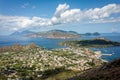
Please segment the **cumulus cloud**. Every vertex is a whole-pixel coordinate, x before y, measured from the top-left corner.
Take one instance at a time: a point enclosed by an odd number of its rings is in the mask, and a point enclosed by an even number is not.
[[[87,17],[91,19],[100,19],[108,17],[112,14],[119,13],[120,13],[120,5],[113,4],[109,4],[101,8],[90,9],[84,12],[86,16]]]
[[[0,15],[0,25],[4,28],[13,28],[11,27],[15,28],[14,27],[19,29],[20,28],[24,28],[30,25],[31,25],[32,21],[32,19],[31,21],[29,17],[25,17],[13,16],[6,16]]]
[[[61,3],[56,9],[56,11],[53,17],[52,18],[52,22],[55,23],[59,24],[60,23],[65,23],[69,22],[78,21],[88,23],[98,23],[111,22],[120,21],[118,18],[111,19],[111,15],[114,14],[120,13],[120,5],[114,4],[109,4],[101,8],[97,8],[85,10],[81,11],[80,9],[69,9],[69,5],[65,4],[62,5]]]
[[[68,6],[65,2],[65,4],[59,4],[57,8],[56,9],[54,16],[56,17],[60,17],[61,14],[66,11],[69,7],[69,4]]]
[[[58,4],[58,8],[57,6],[56,11],[54,15],[51,20],[53,24],[68,23],[66,22],[79,21],[80,19],[81,13],[80,9],[69,9],[69,5],[65,4],[62,5],[61,3],[59,6]]]
[[[91,9],[93,8],[86,10],[74,9],[70,9],[70,6],[69,5],[65,3],[66,4],[59,4],[53,16],[54,17],[48,18],[35,17],[31,17],[17,16],[10,16],[0,15],[0,25],[2,29],[0,30],[4,29],[8,29],[12,31],[13,29],[13,31],[18,30],[24,28],[32,27],[37,26],[49,26],[61,24],[65,23],[74,22],[79,21],[77,22],[92,23],[98,23],[115,22],[120,22],[120,17],[116,17],[112,16],[112,14],[116,14],[120,13],[120,5],[116,4],[109,4],[105,6],[104,6],[101,8],[95,8]],[[24,9],[27,5],[28,7],[28,4],[24,4],[23,7]]]
[[[18,30],[22,28],[24,28],[36,26],[48,26],[52,25],[50,20],[48,19],[37,17],[31,17],[33,18],[28,17],[24,17],[20,16],[22,17],[18,16],[6,16],[0,15],[0,24],[1,28],[12,30]]]

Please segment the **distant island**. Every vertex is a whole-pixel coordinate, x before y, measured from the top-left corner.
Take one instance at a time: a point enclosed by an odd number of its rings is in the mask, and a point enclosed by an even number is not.
[[[120,46],[120,42],[118,42],[112,41],[102,37],[99,37],[101,38],[97,38],[88,40],[82,40],[70,41],[66,41],[59,44],[67,46],[82,47],[103,47],[116,46]]]
[[[32,31],[26,30],[24,31],[17,31],[9,35],[10,36],[24,36],[32,34],[30,35],[34,34],[38,34],[37,33]]]
[[[18,31],[14,33],[11,34],[11,36],[18,36],[31,37],[41,37],[46,38],[59,39],[64,39],[73,38],[77,38],[81,37],[80,34],[76,33],[78,32],[73,31],[69,31],[57,30],[49,30],[51,31],[41,32],[35,32],[37,33],[30,31],[24,31],[18,32]]]
[[[80,35],[87,36],[100,36],[101,34],[99,32],[89,33],[90,32],[82,34]]]

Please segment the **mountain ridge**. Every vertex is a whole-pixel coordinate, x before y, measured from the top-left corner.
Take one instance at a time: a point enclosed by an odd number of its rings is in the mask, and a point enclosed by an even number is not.
[[[59,30],[55,29],[57,30],[53,30],[41,32],[36,32],[28,31],[28,30],[20,32],[18,31],[11,34],[11,36],[18,36],[31,37],[39,37],[50,38],[54,39],[61,38],[59,39],[73,38],[79,38],[80,36],[80,34],[74,31],[69,31]]]
[[[24,36],[30,34],[35,34],[37,33],[32,31],[26,30],[24,31],[17,31],[9,35],[12,36]]]

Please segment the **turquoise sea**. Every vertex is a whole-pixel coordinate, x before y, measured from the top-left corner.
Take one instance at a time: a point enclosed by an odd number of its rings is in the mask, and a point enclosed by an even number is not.
[[[59,43],[66,40],[76,40],[89,39],[98,37],[100,36],[88,36],[75,39],[55,39],[41,38],[35,38],[21,37],[4,36],[0,36],[0,47],[6,46],[10,46],[14,44],[18,44],[25,45],[32,43],[34,43],[40,46],[48,49],[63,48],[66,46],[61,46],[57,44]],[[115,59],[120,58],[120,46],[118,46],[116,47],[101,48],[92,48],[92,50],[97,51],[95,50],[100,50],[102,53],[107,54],[112,54],[112,56],[102,56],[103,59],[110,61]],[[99,37],[104,37],[109,39],[113,41],[117,41],[120,42],[120,37],[118,34],[117,36],[113,35],[103,35]]]

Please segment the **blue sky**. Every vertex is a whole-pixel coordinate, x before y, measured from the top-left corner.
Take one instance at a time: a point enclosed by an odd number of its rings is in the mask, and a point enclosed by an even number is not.
[[[9,34],[19,30],[26,30],[41,31],[45,31],[53,29],[60,29],[70,31],[68,30],[76,31],[80,33],[91,32],[100,32],[104,33],[111,32],[120,32],[120,0],[0,0],[0,34],[3,35]]]

